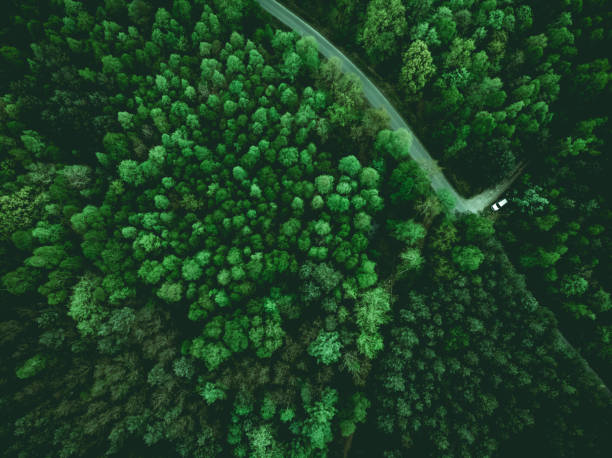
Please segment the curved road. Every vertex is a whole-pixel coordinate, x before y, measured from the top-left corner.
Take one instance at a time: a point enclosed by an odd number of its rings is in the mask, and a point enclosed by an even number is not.
[[[516,174],[501,183],[495,187],[469,199],[465,199],[457,193],[453,186],[449,183],[445,176],[406,122],[373,82],[340,51],[323,36],[299,17],[275,0],[256,0],[262,8],[293,30],[303,36],[313,36],[318,43],[320,53],[327,58],[338,57],[341,62],[345,72],[355,74],[361,82],[365,97],[374,108],[382,108],[390,115],[390,128],[395,129],[405,129],[412,134],[412,142],[410,153],[412,159],[416,161],[430,178],[431,186],[438,193],[443,190],[452,197],[455,203],[455,211],[477,213],[481,211],[493,202],[499,195],[505,191],[516,178]]]

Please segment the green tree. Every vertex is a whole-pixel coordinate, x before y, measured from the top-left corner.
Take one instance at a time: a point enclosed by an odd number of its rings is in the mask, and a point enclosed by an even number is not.
[[[341,356],[340,350],[342,349],[342,344],[339,340],[338,332],[331,332],[321,331],[313,342],[308,346],[308,352],[311,356],[315,357],[318,362],[328,365],[337,361]]]
[[[143,184],[145,180],[142,170],[139,163],[133,160],[122,160],[118,167],[118,171],[119,175],[123,182],[130,185],[137,186]]]
[[[424,263],[424,259],[420,252],[417,248],[407,248],[400,254],[400,258],[401,262],[399,268],[403,271],[415,271],[420,270]]]
[[[299,55],[304,66],[313,74],[318,70],[320,62],[318,48],[318,44],[315,38],[307,35],[296,42],[296,53]]]
[[[484,255],[478,247],[474,246],[458,246],[453,249],[452,256],[454,262],[458,265],[461,270],[468,271],[473,271],[478,269],[484,259]]]
[[[399,80],[408,98],[415,98],[424,87],[430,78],[435,73],[436,68],[426,43],[420,40],[415,40],[410,46],[403,56],[403,64],[400,73]]]
[[[433,23],[440,39],[443,45],[444,44],[450,43],[456,34],[456,24],[451,9],[445,6],[440,6],[433,17]]]
[[[8,239],[14,232],[32,225],[41,205],[45,198],[41,195],[37,195],[35,189],[29,186],[24,186],[17,191],[10,193],[4,194],[0,196],[0,213],[3,219],[3,223],[0,227],[0,239]]]
[[[226,394],[224,390],[220,387],[215,384],[210,382],[206,382],[199,390],[199,394],[203,397],[207,404],[210,405],[214,403],[218,400],[226,399]]]
[[[203,272],[202,268],[196,259],[189,259],[184,261],[182,267],[182,277],[187,281],[196,281],[202,276]]]
[[[583,295],[587,290],[589,284],[587,280],[578,274],[574,274],[564,277],[561,286],[561,292],[564,296],[568,297],[579,296]]]
[[[370,167],[364,167],[360,172],[359,178],[361,185],[365,188],[370,188],[368,189],[376,188],[378,184],[380,177],[379,173],[374,168]]]
[[[330,442],[333,438],[331,426],[332,426],[332,421],[337,411],[335,405],[338,399],[337,391],[327,386],[322,393],[321,400],[306,408],[308,415],[304,422],[301,430],[302,434],[310,443],[316,449],[323,450],[328,442]]]
[[[378,331],[380,327],[388,321],[388,313],[390,310],[390,294],[382,288],[378,287],[361,294],[355,307],[356,315],[356,322],[361,332],[357,340],[357,347],[360,352],[372,360],[383,347],[383,341]]]
[[[469,214],[464,217],[462,221],[465,223],[466,227],[465,233],[467,242],[476,243],[489,239],[495,232],[492,220],[473,214]]]
[[[371,404],[369,400],[361,393],[356,393],[350,398],[349,408],[341,412],[341,416],[346,418],[340,421],[340,427],[342,436],[347,437],[354,433],[357,423],[365,422],[367,411]]]
[[[322,194],[327,194],[331,192],[333,188],[334,177],[327,175],[322,175],[315,178],[315,185],[318,192]]]
[[[399,129],[395,131],[387,130],[380,131],[376,140],[375,147],[382,153],[390,155],[393,158],[397,160],[401,160],[408,157],[412,144],[412,135],[405,129]]]
[[[358,159],[354,155],[350,155],[343,158],[339,161],[338,169],[342,172],[351,177],[355,177],[361,169],[361,165]]]
[[[398,222],[393,220],[389,220],[389,225],[393,232],[393,236],[398,240],[404,242],[409,246],[413,246],[426,236],[426,231],[423,226],[412,219],[404,222]]]
[[[194,339],[190,348],[190,353],[195,357],[204,361],[209,371],[213,371],[231,356],[231,352],[222,344],[217,342],[213,343],[206,343],[204,339],[200,337]]]
[[[405,8],[401,0],[371,0],[368,4],[364,25],[359,37],[368,55],[373,62],[379,63],[392,55],[401,41],[407,31],[406,12]]]
[[[167,302],[177,302],[181,300],[183,291],[183,287],[181,283],[177,283],[165,282],[161,286],[157,291],[157,296],[161,299]]]
[[[110,311],[104,306],[106,297],[105,291],[101,288],[101,279],[92,275],[84,275],[74,287],[73,293],[70,299],[68,307],[68,315],[76,321],[77,328],[82,335],[93,335],[97,333],[100,328],[102,323],[108,316]]]
[[[25,361],[23,365],[16,370],[16,374],[19,379],[26,379],[34,376],[44,369],[46,365],[46,359],[42,354],[38,354]]]

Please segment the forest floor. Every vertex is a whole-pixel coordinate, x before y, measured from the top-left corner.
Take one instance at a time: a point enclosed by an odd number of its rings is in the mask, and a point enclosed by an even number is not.
[[[275,0],[257,0],[263,9],[275,17],[281,22],[302,36],[312,36],[317,40],[320,53],[327,58],[336,57],[341,61],[344,71],[356,75],[362,83],[362,87],[366,100],[375,108],[383,108],[390,116],[390,128],[395,129],[405,129],[411,133],[413,138],[410,150],[410,155],[421,167],[429,178],[432,188],[438,193],[443,190],[453,198],[455,211],[461,213],[478,213],[485,209],[503,194],[519,175],[523,168],[521,167],[514,174],[495,186],[477,195],[467,199],[460,195],[450,183],[434,160],[403,118],[376,85],[341,51],[337,48],[326,38],[298,16]]]

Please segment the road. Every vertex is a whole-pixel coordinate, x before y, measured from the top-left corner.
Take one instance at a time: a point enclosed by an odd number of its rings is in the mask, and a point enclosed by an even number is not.
[[[438,194],[443,190],[453,198],[456,212],[465,213],[465,212],[478,213],[495,201],[510,185],[516,177],[512,176],[493,188],[486,191],[469,199],[463,198],[448,181],[434,160],[406,122],[373,82],[338,49],[322,35],[303,20],[285,7],[274,0],[256,0],[262,8],[300,35],[314,37],[318,43],[319,51],[322,55],[328,58],[335,57],[339,59],[345,72],[355,74],[361,82],[364,95],[373,108],[383,108],[390,115],[390,128],[395,129],[405,129],[411,133],[413,138],[410,153],[412,159],[418,163],[428,176],[432,187]]]

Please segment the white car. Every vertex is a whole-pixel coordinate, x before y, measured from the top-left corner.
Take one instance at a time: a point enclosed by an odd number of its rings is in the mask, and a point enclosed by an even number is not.
[[[508,203],[507,199],[503,199],[491,205],[491,209],[494,211],[498,211],[504,206]]]

